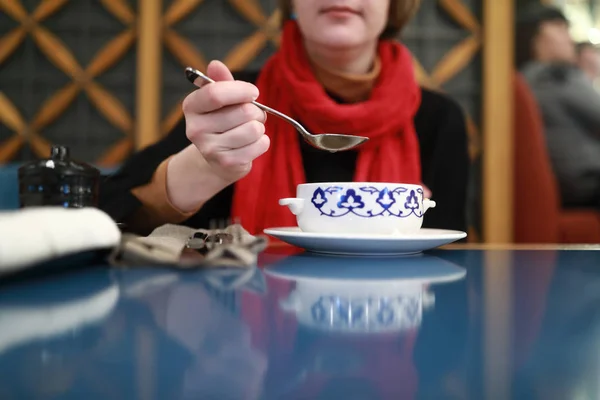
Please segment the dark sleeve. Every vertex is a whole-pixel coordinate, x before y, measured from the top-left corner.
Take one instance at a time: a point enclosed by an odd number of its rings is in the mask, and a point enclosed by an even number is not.
[[[436,203],[436,207],[426,212],[423,226],[429,228],[449,229],[467,231],[467,195],[469,171],[468,137],[465,116],[459,105],[453,100],[442,94],[424,90],[421,108],[415,118],[415,125],[420,138],[423,179],[424,184],[432,191],[432,198]]]
[[[164,138],[152,145],[131,155],[118,171],[104,178],[100,185],[99,207],[106,212],[117,222],[125,222],[141,205],[140,201],[131,193],[132,189],[150,182],[156,169],[163,160],[180,151],[190,144],[185,133],[185,121],[183,118],[176,127]]]

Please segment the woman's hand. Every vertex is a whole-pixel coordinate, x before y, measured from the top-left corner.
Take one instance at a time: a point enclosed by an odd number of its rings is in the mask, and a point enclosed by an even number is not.
[[[270,143],[265,131],[266,114],[257,107],[249,103],[259,97],[258,89],[252,84],[241,81],[235,81],[231,73],[225,65],[218,61],[212,61],[207,68],[207,75],[217,82],[206,84],[186,97],[183,103],[183,110],[186,122],[186,135],[209,165],[214,173],[227,182],[232,183],[243,177],[250,171],[253,160],[266,152]]]
[[[421,185],[423,189],[424,192],[423,195],[424,198],[430,198],[432,197],[432,193],[430,189],[426,186],[424,185],[426,184],[421,183]]]
[[[253,161],[268,150],[270,142],[265,132],[266,113],[250,103],[258,97],[258,89],[250,83],[234,80],[226,65],[214,60],[208,66],[207,75],[217,82],[204,85],[187,96],[182,104],[186,123],[186,134],[192,144],[174,156],[168,163],[166,182],[168,197],[173,206],[184,212],[193,212],[226,187],[243,177],[250,171]]]

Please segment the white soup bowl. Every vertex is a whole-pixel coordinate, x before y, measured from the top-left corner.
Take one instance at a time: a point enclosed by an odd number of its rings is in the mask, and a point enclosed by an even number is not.
[[[379,234],[383,235],[400,234],[409,234],[418,231],[422,226],[424,214],[430,208],[435,207],[436,203],[424,197],[423,187],[419,185],[398,183],[341,182],[317,183],[301,184],[297,186],[297,193],[295,198],[284,198],[279,200],[280,205],[289,207],[290,211],[296,216],[298,225],[302,232],[348,234]]]

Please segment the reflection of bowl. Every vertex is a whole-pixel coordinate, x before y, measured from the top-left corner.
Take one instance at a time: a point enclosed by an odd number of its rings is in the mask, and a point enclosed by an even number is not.
[[[337,288],[318,285],[305,285],[300,283],[299,288],[292,292],[289,298],[281,304],[286,311],[295,312],[300,322],[318,329],[334,330],[342,332],[373,332],[402,331],[419,326],[421,321],[423,304],[425,295],[419,286],[409,285],[402,287],[388,287],[384,289],[383,293],[371,285],[365,286],[359,283],[352,283]]]
[[[397,258],[347,258],[327,257],[305,253],[288,257],[277,263],[264,268],[265,273],[277,278],[296,281],[296,289],[280,304],[284,310],[294,313],[300,323],[313,329],[350,333],[377,333],[403,331],[420,326],[423,310],[433,307],[434,297],[426,288],[431,284],[455,281],[465,278],[466,270],[442,259],[427,255]]]

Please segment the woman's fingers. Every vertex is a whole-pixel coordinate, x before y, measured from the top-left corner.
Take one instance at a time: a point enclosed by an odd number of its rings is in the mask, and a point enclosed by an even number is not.
[[[190,116],[187,120],[188,130],[201,134],[207,133],[209,134],[225,132],[251,121],[257,121],[264,124],[266,120],[266,114],[257,107],[250,103],[240,105],[228,106],[209,113]]]
[[[207,67],[207,76],[208,76],[215,81],[233,81],[234,79],[232,74],[225,64],[217,60],[212,60]]]
[[[269,148],[270,144],[270,140],[268,136],[264,135],[260,137],[260,139],[244,147],[216,152],[212,154],[211,159],[215,161],[218,165],[224,169],[237,170],[241,169],[245,170],[250,168],[249,167],[254,160],[266,152]]]
[[[185,115],[208,113],[228,106],[240,104],[249,103],[257,98],[259,94],[258,88],[250,83],[242,81],[225,81],[207,84],[191,93],[184,99],[183,106],[183,110]]]
[[[207,134],[203,135],[201,144],[199,144],[203,149],[202,154],[211,153],[237,149],[248,146],[257,141],[265,134],[265,125],[258,121],[254,120],[245,123],[226,132],[222,133]]]

